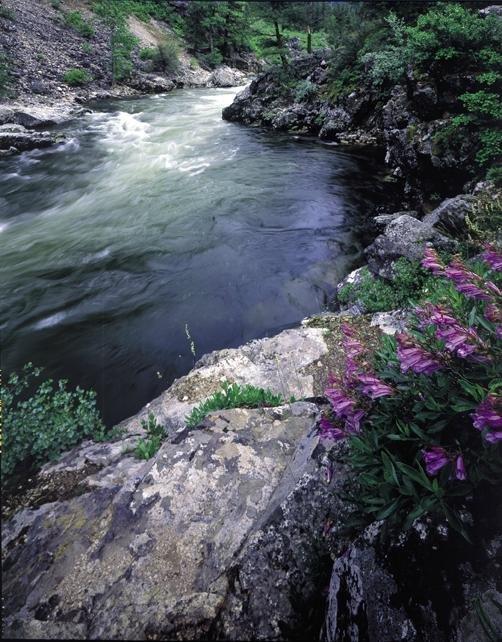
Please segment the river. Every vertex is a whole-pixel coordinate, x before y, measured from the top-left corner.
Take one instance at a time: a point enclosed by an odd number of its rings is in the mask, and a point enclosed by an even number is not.
[[[324,309],[334,291],[334,285],[351,267],[361,252],[356,232],[363,212],[386,196],[381,163],[369,157],[315,141],[224,122],[220,110],[232,101],[236,89],[201,89],[105,103],[61,128],[69,139],[61,146],[0,159],[0,263],[2,364],[5,374],[30,361],[45,368],[44,374],[97,390],[100,407],[109,425],[134,413],[193,366],[194,359],[211,350],[236,346],[250,339],[270,335]]]

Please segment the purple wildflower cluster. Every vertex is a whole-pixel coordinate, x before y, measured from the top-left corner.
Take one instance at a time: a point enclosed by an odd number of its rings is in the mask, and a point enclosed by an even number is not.
[[[429,375],[441,368],[441,362],[433,356],[430,352],[425,349],[409,335],[405,333],[401,333],[396,336],[397,342],[397,355],[401,365],[402,372],[406,372],[410,370],[418,374],[424,374]]]
[[[422,267],[431,270],[435,276],[441,276],[451,280],[454,284],[456,289],[467,297],[488,303],[491,306],[499,304],[502,297],[502,292],[493,281],[484,281],[482,277],[468,269],[458,256],[453,258],[449,265],[445,266],[434,249],[426,247],[423,259],[421,263]],[[481,257],[491,270],[497,272],[502,271],[502,255],[492,246],[487,243]]]
[[[463,481],[467,479],[467,475],[464,460],[462,454],[458,453],[454,454],[449,454],[442,446],[434,446],[422,451],[427,473],[430,476],[434,476],[446,465],[451,462],[454,463],[455,478],[458,480]]]
[[[323,417],[319,426],[321,436],[327,438],[340,439],[361,431],[361,423],[366,413],[366,408],[359,405],[367,406],[361,396],[366,397],[372,400],[393,394],[394,389],[372,374],[368,374],[361,371],[368,368],[368,364],[364,358],[365,350],[354,329],[345,322],[342,326],[343,339],[342,343],[346,358],[346,366],[344,376],[340,379],[330,376],[329,387],[325,390],[325,394],[330,404],[334,420]]]
[[[487,350],[487,346],[482,340],[474,329],[465,327],[461,324],[450,309],[443,306],[432,304],[427,304],[421,308],[417,308],[416,312],[419,318],[421,327],[432,326],[436,326],[435,334],[436,338],[442,341],[446,350],[461,358],[465,358],[470,357],[478,361],[485,361],[489,358],[484,354]]]
[[[453,358],[462,359],[469,363],[488,364],[487,374],[492,371],[495,361],[493,349],[494,328],[496,338],[502,338],[502,292],[493,281],[487,281],[467,267],[458,256],[446,266],[435,250],[426,248],[422,266],[430,270],[436,276],[448,279],[462,295],[483,304],[475,307],[469,326],[460,321],[450,306],[428,303],[416,309],[419,330],[430,329],[426,336],[416,332],[403,332],[396,335],[397,345],[396,351],[401,371],[429,376],[442,369],[443,384],[453,377],[458,377],[465,367]],[[396,394],[397,390],[381,379],[371,370],[360,338],[353,327],[345,323],[342,327],[346,367],[344,374],[341,378],[331,377],[325,394],[332,408],[329,416],[323,417],[320,423],[321,436],[333,439],[341,439],[360,432],[363,420],[370,410],[372,402],[380,398]],[[446,428],[433,446],[427,437],[420,449],[426,472],[432,478],[445,468],[450,478],[465,482],[469,473],[475,478],[472,455],[475,449],[471,445],[480,442],[461,409],[460,425],[445,421]],[[502,396],[490,392],[471,415],[474,428],[481,432],[485,442],[492,444],[502,441]],[[492,273],[502,272],[502,256],[493,245],[485,245],[481,257]],[[427,383],[423,380],[412,383],[417,386],[417,397],[424,401],[420,386]],[[433,337],[440,342],[432,347],[426,343],[426,337]],[[381,420],[372,424],[373,429],[386,429]],[[451,399],[453,409],[457,399],[454,392]],[[477,380],[474,389],[482,389]],[[494,454],[495,450],[491,447],[487,451]],[[463,401],[462,392],[458,398]]]
[[[484,437],[488,443],[495,443],[502,440],[502,398],[493,394],[489,394],[472,415],[474,428],[484,432]]]
[[[498,286],[492,281],[484,281],[482,277],[468,269],[459,257],[454,258],[448,266],[444,265],[435,250],[426,247],[422,266],[432,271],[434,275],[444,277],[452,281],[458,291],[468,297],[485,303],[483,314],[487,321],[494,324],[497,339],[502,339],[502,293]],[[451,311],[435,306],[428,306],[420,311],[422,317],[422,321],[437,326],[436,337],[445,342],[445,348],[460,357],[465,358],[469,357],[480,362],[487,359],[482,353],[487,349],[477,334],[472,328],[465,328],[452,316]],[[481,258],[493,272],[502,272],[502,256],[491,244],[485,244]]]
[[[486,243],[484,246],[484,251],[481,255],[483,259],[490,267],[493,271],[500,272],[502,271],[502,254],[499,253],[492,244]]]

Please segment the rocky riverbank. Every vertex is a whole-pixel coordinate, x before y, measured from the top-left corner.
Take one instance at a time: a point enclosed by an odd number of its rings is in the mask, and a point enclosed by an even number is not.
[[[316,136],[333,144],[380,148],[385,153],[385,160],[393,177],[402,183],[404,197],[409,207],[423,214],[444,198],[471,191],[483,173],[476,161],[477,146],[474,137],[454,135],[451,130],[452,122],[464,109],[462,97],[477,90],[476,75],[471,72],[435,73],[432,69],[427,73],[409,66],[404,80],[395,86],[377,87],[371,80],[370,68],[359,75],[356,86],[343,86],[330,69],[336,62],[336,54],[329,50],[320,50],[310,54],[297,52],[287,66],[273,67],[258,76],[223,112],[223,118],[235,122]],[[498,7],[488,7],[479,12],[481,16],[499,15]]]

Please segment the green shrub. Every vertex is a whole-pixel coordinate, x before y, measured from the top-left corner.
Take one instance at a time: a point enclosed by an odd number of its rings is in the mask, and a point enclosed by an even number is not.
[[[387,83],[395,84],[401,80],[404,76],[407,64],[409,60],[409,55],[405,45],[405,26],[404,21],[400,20],[392,11],[386,19],[391,32],[391,41],[386,47],[381,50],[364,54],[361,59],[363,64],[369,65],[369,74],[373,85],[379,87]]]
[[[65,23],[76,31],[81,35],[86,38],[92,38],[94,35],[94,29],[83,17],[79,11],[69,11],[65,16]]]
[[[205,401],[194,408],[186,418],[186,423],[189,428],[193,428],[201,423],[208,413],[218,410],[242,407],[254,408],[259,407],[268,407],[281,405],[285,402],[282,397],[262,388],[258,388],[251,385],[244,385],[224,383],[221,390],[216,392]]]
[[[96,393],[78,387],[74,390],[68,390],[66,379],[55,382],[51,379],[39,382],[41,371],[30,363],[25,366],[19,374],[13,373],[0,388],[0,395],[2,403],[3,427],[2,482],[6,481],[23,468],[32,466],[39,467],[43,464],[56,458],[61,453],[71,448],[84,439],[102,440],[111,435],[103,424],[96,406]]]
[[[296,102],[301,102],[307,100],[316,96],[317,92],[317,85],[307,80],[303,80],[298,83],[295,89],[294,96]]]
[[[424,262],[439,278],[440,304],[427,303],[416,309],[416,317],[409,330],[394,337],[384,337],[376,354],[370,355],[352,326],[343,327],[347,370],[342,378],[331,377],[326,394],[332,408],[320,422],[322,437],[348,440],[350,453],[348,459],[354,474],[349,497],[356,508],[353,522],[361,525],[376,520],[387,520],[390,527],[406,528],[425,513],[438,513],[447,518],[451,526],[468,538],[468,526],[462,518],[463,511],[472,510],[473,504],[502,482],[502,443],[501,346],[497,337],[502,311],[502,296],[495,283],[501,286],[502,255],[492,247],[486,247],[482,262],[467,266],[457,257],[445,268],[437,254],[430,250]]]
[[[146,47],[140,49],[139,56],[141,60],[154,60],[157,58],[158,54],[158,48],[156,47]]]
[[[476,10],[471,10],[456,3],[442,3],[418,17],[415,25],[407,28],[408,45],[413,62],[428,73],[431,69],[439,73],[446,69],[450,72],[457,71],[464,72],[471,68],[477,71],[481,51],[485,48],[489,49],[484,55],[486,60],[490,58],[490,49],[497,53],[501,34],[499,19],[494,16],[488,17],[481,17]]]
[[[113,28],[112,43],[112,57],[113,77],[114,81],[119,81],[129,77],[132,74],[133,66],[131,59],[131,54],[133,49],[139,42],[137,38],[130,32],[125,24],[119,23]]]
[[[486,177],[488,180],[493,181],[496,186],[498,187],[502,187],[502,166],[496,166],[498,167],[493,167],[488,170]]]
[[[217,67],[219,65],[223,62],[223,56],[219,51],[215,50],[213,53],[205,54],[200,54],[199,57],[202,62],[207,66],[211,68]]]
[[[172,21],[179,22],[179,16],[167,3],[154,0],[94,0],[92,7],[94,12],[98,15],[104,18],[110,18],[115,22],[123,22],[129,15],[133,15],[146,22],[153,18],[160,20]]]
[[[61,7],[61,0],[51,0],[51,5],[55,10],[59,10]]]
[[[81,47],[82,51],[87,54],[91,54],[93,50],[93,48],[91,44],[87,42],[84,42]]]
[[[156,454],[165,438],[166,434],[163,426],[158,423],[152,412],[149,412],[147,421],[143,420],[141,422],[142,428],[147,432],[147,439],[139,439],[134,450],[135,456],[140,459],[149,459]]]
[[[367,312],[377,312],[398,309],[408,307],[410,303],[420,300],[423,296],[428,295],[435,284],[435,280],[417,263],[401,257],[395,262],[393,268],[393,280],[389,282],[374,276],[370,273],[367,267],[363,268],[361,275],[361,281],[358,285],[348,284],[341,289],[337,297],[342,304],[357,300],[363,304]]]
[[[64,75],[63,79],[65,83],[71,86],[81,86],[86,84],[92,80],[92,78],[85,69],[78,68],[70,68]]]
[[[0,18],[3,18],[9,20],[14,20],[15,18],[15,12],[11,9],[7,7],[1,6],[0,7]]]
[[[159,56],[159,60],[161,67],[164,72],[169,74],[174,73],[178,70],[179,66],[178,52],[177,47],[174,41],[166,39],[158,45]]]

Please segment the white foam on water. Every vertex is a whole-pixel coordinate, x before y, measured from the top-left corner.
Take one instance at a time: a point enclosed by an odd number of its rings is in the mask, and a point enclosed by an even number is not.
[[[95,262],[100,260],[109,256],[111,252],[110,248],[105,248],[105,249],[96,253],[87,256],[82,259],[82,264],[87,264]]]
[[[7,222],[0,222],[0,233],[4,232],[9,226],[9,223]]]
[[[137,116],[140,116],[142,112],[134,115],[124,112],[120,112],[110,118],[105,124],[107,130],[106,141],[120,144],[125,140],[129,142],[142,142],[148,137],[148,133],[151,128],[150,124],[141,121]]]
[[[54,150],[57,153],[74,151],[78,151],[80,147],[80,143],[78,139],[73,137],[63,143],[55,147]]]
[[[59,312],[39,321],[34,324],[33,328],[37,330],[43,329],[57,325],[67,317],[67,313],[63,312]]]

